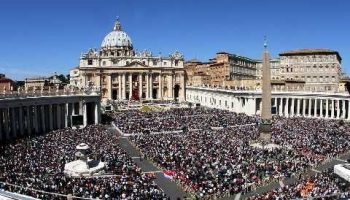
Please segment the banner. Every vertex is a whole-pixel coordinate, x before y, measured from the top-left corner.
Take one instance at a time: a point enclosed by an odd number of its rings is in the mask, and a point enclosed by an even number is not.
[[[175,175],[176,174],[175,171],[171,170],[164,170],[163,173],[165,178],[173,179],[173,178]]]

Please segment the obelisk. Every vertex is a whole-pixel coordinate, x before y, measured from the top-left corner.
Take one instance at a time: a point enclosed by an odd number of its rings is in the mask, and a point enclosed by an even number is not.
[[[270,62],[269,53],[267,47],[267,41],[265,36],[264,41],[264,47],[262,63],[263,64],[262,69],[262,99],[261,118],[261,122],[259,126],[260,132],[260,139],[268,143],[271,139],[271,126],[272,122],[271,105],[271,81]]]

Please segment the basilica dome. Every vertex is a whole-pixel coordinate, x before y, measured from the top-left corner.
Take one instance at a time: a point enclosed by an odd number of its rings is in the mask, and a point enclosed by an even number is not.
[[[117,20],[114,27],[113,31],[106,35],[101,45],[102,48],[107,47],[131,47],[132,49],[132,43],[130,37],[123,31],[122,31],[120,22]]]

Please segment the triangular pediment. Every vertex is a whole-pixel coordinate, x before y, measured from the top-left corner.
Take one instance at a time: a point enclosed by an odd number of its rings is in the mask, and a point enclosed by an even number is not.
[[[126,65],[125,66],[125,67],[138,68],[146,68],[150,67],[138,61],[134,61]]]

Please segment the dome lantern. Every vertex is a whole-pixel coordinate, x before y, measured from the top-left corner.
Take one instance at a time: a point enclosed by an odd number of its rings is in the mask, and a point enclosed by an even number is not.
[[[119,20],[119,18],[117,18],[117,19],[114,26],[113,31],[112,31],[105,36],[103,41],[102,42],[101,47],[104,48],[121,48],[133,49],[131,39],[128,35],[128,34],[123,31],[122,32],[121,24]]]
[[[115,31],[121,31],[122,29],[121,28],[121,24],[119,20],[119,19],[118,17],[115,23],[115,25],[113,29]]]

